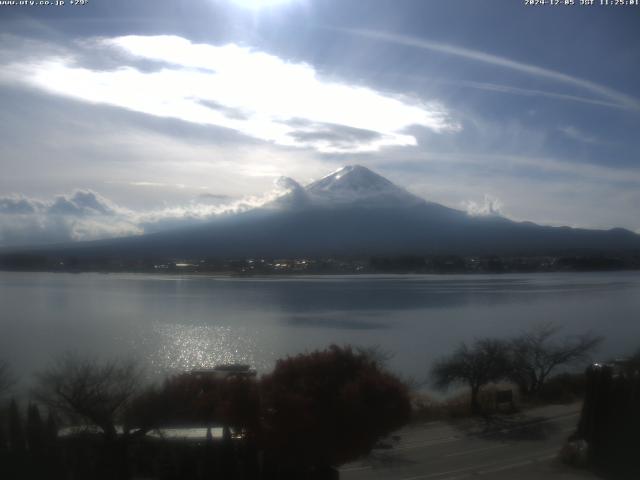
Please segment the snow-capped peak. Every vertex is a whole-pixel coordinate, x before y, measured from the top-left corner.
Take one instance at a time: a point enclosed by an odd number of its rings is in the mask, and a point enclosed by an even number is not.
[[[381,205],[414,204],[424,201],[362,165],[348,165],[306,186],[305,190],[315,203],[330,204],[347,204],[351,203]]]
[[[386,207],[409,206],[420,204],[426,201],[397,186],[385,178],[360,165],[348,165],[304,187],[291,178],[283,177],[277,180],[275,193],[276,197],[263,205],[264,208],[291,209],[298,209],[310,207],[346,207],[350,206],[367,207]]]

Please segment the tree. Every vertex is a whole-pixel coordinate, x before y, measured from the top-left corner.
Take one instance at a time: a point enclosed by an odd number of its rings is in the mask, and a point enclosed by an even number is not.
[[[529,331],[513,339],[510,343],[510,366],[508,378],[516,384],[523,395],[529,397],[536,396],[551,373],[557,368],[582,362],[588,360],[589,356],[602,342],[602,338],[589,333],[573,337],[565,337],[559,341],[553,339],[561,328],[551,323],[545,323],[534,327]]]
[[[58,427],[53,411],[49,410],[46,422],[45,429],[45,441],[47,448],[51,449],[55,443],[57,438],[58,431]]]
[[[60,418],[72,425],[97,426],[101,430],[102,447],[95,451],[97,460],[93,467],[91,478],[127,479],[130,477],[128,448],[131,440],[146,433],[143,429],[133,432],[126,430],[120,435],[117,428],[123,421],[128,408],[140,388],[142,377],[141,372],[135,362],[117,360],[101,362],[94,359],[67,352],[59,357],[49,369],[37,375],[37,383],[33,393],[35,399],[48,407]]]
[[[26,434],[29,451],[35,456],[41,455],[45,449],[46,441],[46,433],[44,428],[44,424],[40,415],[38,406],[34,404],[29,404],[27,411]]]
[[[411,407],[407,387],[393,375],[385,371],[366,353],[356,353],[351,348],[332,345],[329,349],[290,357],[278,361],[273,372],[261,379],[261,395],[264,426],[262,438],[263,446],[281,465],[291,468],[324,468],[338,465],[368,453],[379,439],[405,424],[409,419]]]
[[[162,426],[182,425],[205,425],[220,424],[231,427],[237,431],[256,432],[259,427],[259,397],[257,381],[252,377],[234,375],[224,378],[205,374],[183,373],[167,378],[161,387],[150,387],[133,401],[127,415],[129,425],[148,430]]]
[[[470,406],[472,413],[480,413],[481,408],[478,399],[480,388],[485,385],[505,378],[508,371],[508,347],[505,341],[486,338],[476,340],[470,347],[463,342],[453,354],[436,362],[431,371],[431,376],[437,388],[445,389],[454,384],[465,384],[471,388]]]
[[[395,356],[395,352],[385,349],[381,345],[375,344],[377,345],[365,346],[359,346],[355,347],[355,351],[357,355],[362,355],[368,358],[372,361],[376,363],[381,367],[386,367],[389,363]]]
[[[13,375],[12,375],[9,363],[4,360],[0,360],[0,399],[9,392],[13,386],[15,382]]]
[[[134,362],[126,361],[112,361],[101,363],[93,359],[83,357],[67,352],[57,360],[52,367],[37,375],[37,385],[33,392],[36,399],[46,405],[61,417],[72,423],[82,423],[99,427],[107,440],[115,440],[117,436],[116,426],[122,419],[125,411],[139,389],[141,377],[140,371]]]
[[[25,438],[23,424],[19,409],[15,399],[12,399],[9,409],[9,442],[12,453],[23,453],[25,450]]]

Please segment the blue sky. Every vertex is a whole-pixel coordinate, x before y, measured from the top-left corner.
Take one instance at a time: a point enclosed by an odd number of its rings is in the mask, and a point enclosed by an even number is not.
[[[0,6],[0,117],[0,246],[137,234],[206,220],[219,212],[249,208],[277,195],[276,179],[285,175],[305,183],[347,164],[364,164],[422,197],[476,214],[498,211],[509,218],[546,224],[639,230],[640,180],[639,150],[640,86],[639,6],[526,6],[518,0],[358,0],[225,0],[146,2],[91,0],[86,6]]]

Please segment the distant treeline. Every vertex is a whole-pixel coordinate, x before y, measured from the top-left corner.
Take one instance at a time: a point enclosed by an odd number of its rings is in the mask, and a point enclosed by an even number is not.
[[[574,271],[628,270],[640,269],[640,256],[610,256],[598,254],[588,255],[556,256],[483,256],[466,257],[450,255],[446,256],[429,256],[425,257],[415,256],[375,257],[371,259],[371,268],[377,272],[455,273],[467,273],[480,272],[487,273]]]
[[[595,253],[537,256],[511,256],[401,255],[376,256],[368,258],[343,258],[338,256],[327,258],[252,258],[230,259],[209,258],[199,259],[98,257],[91,256],[52,255],[25,253],[0,254],[0,269],[5,271],[118,272],[162,272],[256,274],[294,274],[387,273],[485,273],[591,271],[640,270],[640,253],[619,255]]]

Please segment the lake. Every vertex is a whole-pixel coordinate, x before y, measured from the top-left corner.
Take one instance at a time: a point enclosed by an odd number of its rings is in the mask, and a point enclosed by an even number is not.
[[[31,373],[45,367],[56,355],[69,349],[103,357],[123,356],[141,358],[151,372],[161,373],[232,362],[250,363],[261,372],[270,371],[276,359],[286,355],[324,347],[332,343],[380,347],[395,354],[388,365],[395,371],[422,381],[435,358],[449,353],[460,342],[483,336],[506,336],[516,334],[537,323],[551,321],[563,326],[563,334],[572,335],[592,331],[607,338],[596,356],[601,360],[640,349],[640,272],[477,275],[390,275],[247,277],[120,274],[13,273],[0,271],[0,356],[10,361],[15,372],[28,379]]]

